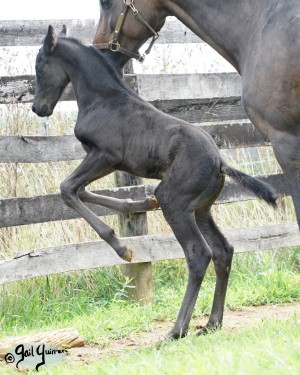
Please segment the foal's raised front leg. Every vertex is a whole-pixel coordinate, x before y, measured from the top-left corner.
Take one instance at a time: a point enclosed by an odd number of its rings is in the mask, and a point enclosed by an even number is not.
[[[106,241],[117,253],[122,259],[130,262],[132,258],[132,252],[125,245],[124,247],[115,235],[114,230],[103,222],[90,210],[80,201],[77,191],[95,180],[106,175],[112,171],[116,162],[114,160],[110,160],[107,155],[103,155],[97,150],[92,150],[85,158],[72,174],[61,184],[61,195],[65,203],[70,207],[77,211],[81,217],[82,217],[89,223],[102,239]]]

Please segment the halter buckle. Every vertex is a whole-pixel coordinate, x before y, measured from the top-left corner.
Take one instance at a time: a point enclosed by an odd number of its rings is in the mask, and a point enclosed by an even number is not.
[[[140,63],[143,63],[145,60],[145,56],[146,58],[145,54],[140,55],[136,60]]]
[[[113,52],[118,52],[120,48],[120,45],[118,41],[112,41],[108,43],[108,48]]]
[[[131,4],[129,6],[134,14],[135,16],[139,13],[135,6],[133,2],[131,2]]]

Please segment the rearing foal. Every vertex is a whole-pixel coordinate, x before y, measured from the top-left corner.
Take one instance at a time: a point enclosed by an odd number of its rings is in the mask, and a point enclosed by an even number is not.
[[[130,261],[132,256],[131,251],[121,244],[114,231],[89,210],[84,203],[93,203],[124,212],[142,210],[160,206],[166,219],[183,249],[188,264],[189,274],[187,290],[175,325],[169,335],[172,338],[179,338],[186,334],[198,293],[209,262],[213,259],[217,277],[216,286],[212,310],[208,323],[204,331],[222,325],[225,296],[233,252],[233,247],[229,244],[212,219],[210,209],[223,188],[224,176],[228,175],[256,194],[260,198],[275,206],[276,197],[272,189],[262,182],[230,167],[223,161],[213,140],[206,132],[187,123],[162,113],[140,98],[126,86],[116,70],[108,64],[103,54],[92,47],[84,46],[74,39],[56,35],[51,25],[36,59],[36,91],[32,109],[38,116],[50,116],[68,82],[72,82],[78,104],[78,117],[74,134],[83,145],[87,153],[86,157],[70,177],[61,184],[61,192],[64,202],[75,210],[93,227],[100,237],[109,243],[121,258]],[[150,197],[142,201],[119,200],[87,192],[84,186],[116,170],[122,170],[139,176],[161,180],[155,192],[155,197]]]

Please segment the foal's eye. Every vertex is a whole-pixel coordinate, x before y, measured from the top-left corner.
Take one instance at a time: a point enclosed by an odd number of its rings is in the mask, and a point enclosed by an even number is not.
[[[100,0],[100,1],[102,8],[109,8],[111,5],[112,4],[112,0]]]

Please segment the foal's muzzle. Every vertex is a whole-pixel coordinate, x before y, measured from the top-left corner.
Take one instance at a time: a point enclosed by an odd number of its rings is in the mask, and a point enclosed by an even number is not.
[[[52,115],[53,111],[49,106],[45,105],[44,105],[40,108],[39,108],[33,104],[32,107],[32,111],[38,115],[40,117],[47,117]]]

